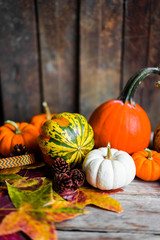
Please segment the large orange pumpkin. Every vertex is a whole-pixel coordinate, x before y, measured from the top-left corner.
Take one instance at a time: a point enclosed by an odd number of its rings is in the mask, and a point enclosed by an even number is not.
[[[50,120],[51,120],[51,119],[55,114],[56,113],[52,114],[51,115],[50,110],[48,106],[47,102],[43,102],[43,104],[42,104],[44,108],[45,112],[46,113],[43,113],[36,115],[32,117],[30,123],[33,124],[38,130],[40,134],[41,132],[41,128],[45,121]]]
[[[14,148],[15,145],[20,144],[25,145],[30,153],[34,153],[39,149],[37,139],[39,135],[39,133],[38,131],[33,125],[26,122],[17,123],[13,121],[8,121],[10,120],[6,121],[4,125],[0,127],[0,152],[4,157],[8,157],[13,152]]]
[[[143,79],[148,75],[153,73],[160,74],[160,68],[146,68],[139,71],[132,77],[128,81],[124,89],[118,98],[118,99],[108,101],[99,106],[92,114],[89,120],[89,124],[93,127],[94,133],[95,147],[97,148],[106,146],[109,141],[114,148],[128,152],[130,154],[138,151],[143,149],[147,147],[149,143],[151,134],[151,127],[149,119],[146,113],[133,99],[135,91],[138,86]],[[158,81],[156,85],[160,85]]]

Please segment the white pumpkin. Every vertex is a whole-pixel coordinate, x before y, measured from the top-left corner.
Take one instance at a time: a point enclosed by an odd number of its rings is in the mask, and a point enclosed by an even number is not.
[[[107,145],[109,146],[96,149],[95,149],[89,152],[85,158],[82,167],[83,169],[86,174],[86,178],[89,184],[93,186],[102,190],[108,190],[120,188],[125,186],[132,182],[132,181],[135,177],[136,171],[134,160],[132,158],[128,153],[114,149],[110,149],[110,144]]]

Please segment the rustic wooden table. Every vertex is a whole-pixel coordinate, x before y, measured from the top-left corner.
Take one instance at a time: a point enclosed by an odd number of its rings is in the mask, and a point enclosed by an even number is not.
[[[135,239],[143,239],[147,240],[156,239],[160,239],[160,181],[152,182],[145,182],[136,178],[131,184],[124,188],[124,191],[109,196],[119,201],[123,209],[123,213],[117,213],[105,210],[91,206],[86,207],[85,210],[89,210],[90,212],[84,215],[74,218],[74,219],[65,221],[56,225],[58,236],[58,240],[73,239],[81,239],[86,240],[90,239],[94,240],[105,239],[126,239],[130,240]]]

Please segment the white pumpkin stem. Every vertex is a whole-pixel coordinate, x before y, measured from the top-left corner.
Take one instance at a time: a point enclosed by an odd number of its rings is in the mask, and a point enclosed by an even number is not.
[[[51,119],[51,115],[50,110],[48,106],[47,102],[44,101],[42,104],[45,110],[46,115],[46,119],[50,119],[49,120]]]
[[[7,121],[3,122],[11,125],[14,127],[15,127],[15,134],[20,134],[21,132],[17,124],[16,123],[16,122],[9,120],[5,120]]]
[[[113,159],[111,152],[111,149],[110,142],[108,142],[107,147],[107,154],[105,158],[110,160],[114,160]]]
[[[145,150],[148,154],[148,158],[147,156],[148,160],[152,160],[153,158],[152,157],[152,153],[150,149],[146,148],[145,149]]]

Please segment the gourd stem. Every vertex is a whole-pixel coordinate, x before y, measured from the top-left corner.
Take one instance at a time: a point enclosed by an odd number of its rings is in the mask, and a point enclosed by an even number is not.
[[[51,119],[51,115],[47,102],[44,101],[42,104],[45,110],[46,115],[46,119],[50,119],[49,120]]]
[[[16,122],[9,120],[5,120],[7,121],[3,122],[11,125],[14,127],[15,127],[15,134],[21,134],[21,132]]]
[[[150,149],[146,148],[145,149],[145,150],[148,154],[148,158],[147,156],[148,160],[152,160],[153,159],[152,156],[152,151]]]
[[[105,158],[107,159],[111,159],[109,160],[113,159],[111,152],[111,147],[110,149],[111,145],[110,147],[110,142],[108,142],[107,147],[107,154]]]
[[[122,100],[125,104],[125,102],[130,102],[131,104],[135,104],[134,100],[133,98],[136,90],[138,86],[144,78],[153,73],[158,74],[160,75],[160,68],[156,67],[152,67],[150,68],[146,68],[142,69],[134,74],[128,81],[126,85],[122,91],[118,99]],[[156,81],[155,84],[156,87],[159,87],[160,85],[160,81]]]

